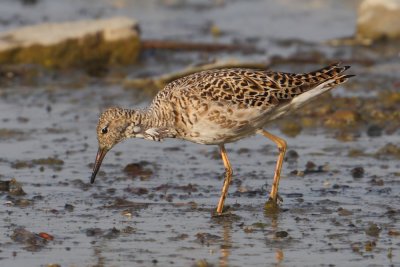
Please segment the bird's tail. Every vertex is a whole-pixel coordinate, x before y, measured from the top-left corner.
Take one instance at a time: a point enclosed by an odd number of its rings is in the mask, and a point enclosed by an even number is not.
[[[298,108],[307,102],[324,93],[328,91],[334,87],[347,81],[351,77],[356,76],[354,75],[343,74],[343,72],[350,68],[350,66],[340,66],[340,63],[334,63],[324,68],[311,72],[303,74],[297,74],[296,78],[301,80],[304,82],[302,86],[300,86],[302,93],[297,96],[292,100],[290,104],[292,109],[296,109]]]
[[[297,78],[299,78],[311,85],[309,89],[313,89],[319,85],[324,84],[323,88],[330,88],[343,83],[347,81],[347,79],[356,75],[351,75],[343,74],[346,70],[350,68],[350,66],[340,66],[340,63],[338,62],[318,70],[304,74],[299,74]]]

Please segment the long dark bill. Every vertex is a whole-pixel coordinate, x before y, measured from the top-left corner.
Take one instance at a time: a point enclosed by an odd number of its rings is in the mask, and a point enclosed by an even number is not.
[[[103,148],[99,148],[97,153],[96,158],[94,165],[92,174],[90,182],[93,184],[95,180],[95,178],[100,168],[102,162],[105,156],[108,151],[107,149]]]

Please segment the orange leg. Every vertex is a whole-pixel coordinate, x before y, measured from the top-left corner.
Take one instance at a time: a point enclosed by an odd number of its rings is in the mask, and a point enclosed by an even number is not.
[[[227,155],[225,148],[223,144],[219,145],[221,155],[225,168],[225,178],[222,190],[220,199],[216,210],[217,214],[221,214],[223,210],[225,200],[227,195],[228,189],[232,179],[232,169],[229,161]]]
[[[278,196],[278,190],[281,171],[284,158],[287,146],[286,141],[264,130],[259,130],[258,133],[259,133],[271,140],[277,145],[279,152],[279,154],[275,169],[274,177],[272,186],[269,198],[269,201],[271,201],[276,204],[279,197]]]

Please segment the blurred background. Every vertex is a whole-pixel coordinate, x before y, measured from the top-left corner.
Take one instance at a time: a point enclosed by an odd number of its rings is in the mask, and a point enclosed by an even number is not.
[[[70,0],[0,0],[0,229],[0,265],[9,266],[223,266],[347,266],[395,266],[399,264],[400,174],[400,63],[400,1],[396,0],[204,0]],[[289,148],[284,165],[280,193],[284,200],[279,213],[271,214],[263,210],[272,179],[277,154],[276,147],[261,137],[253,137],[227,146],[234,170],[234,178],[227,201],[233,215],[220,219],[210,218],[217,202],[223,177],[222,163],[215,147],[197,145],[175,140],[158,143],[141,140],[130,140],[116,147],[107,155],[95,185],[89,185],[89,176],[97,149],[95,129],[100,112],[110,106],[134,108],[147,106],[157,92],[172,80],[200,70],[225,67],[245,67],[290,72],[308,72],[338,61],[352,67],[348,72],[357,76],[293,114],[271,124],[268,129],[287,140]]]

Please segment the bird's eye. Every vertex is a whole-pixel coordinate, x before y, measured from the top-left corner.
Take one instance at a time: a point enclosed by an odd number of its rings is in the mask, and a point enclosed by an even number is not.
[[[105,127],[101,130],[102,134],[106,134],[108,131],[108,127],[107,126]]]

